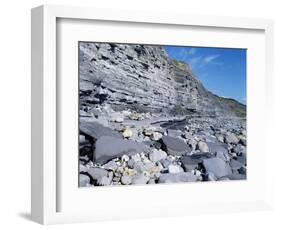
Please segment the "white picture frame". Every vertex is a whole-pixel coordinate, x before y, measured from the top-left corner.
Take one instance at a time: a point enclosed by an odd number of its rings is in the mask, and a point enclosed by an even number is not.
[[[191,213],[199,213],[223,211],[238,211],[268,209],[272,207],[272,173],[270,167],[270,161],[271,147],[268,135],[272,129],[271,116],[275,102],[272,89],[274,84],[273,71],[273,25],[272,20],[206,16],[176,15],[153,12],[132,12],[73,7],[45,5],[32,9],[32,189],[32,196],[31,211],[33,220],[42,224],[51,224],[116,219],[138,218],[156,216],[185,215]],[[255,175],[249,175],[250,179],[245,182],[238,181],[233,184],[225,182],[217,184],[212,183],[201,185],[190,184],[151,186],[141,186],[95,189],[83,189],[73,188],[74,181],[78,181],[75,173],[68,178],[65,176],[70,167],[65,166],[61,170],[62,164],[73,165],[77,164],[77,159],[72,154],[65,163],[65,156],[56,154],[61,150],[61,141],[58,137],[61,108],[58,108],[58,97],[63,98],[76,85],[69,82],[62,91],[57,77],[60,73],[58,65],[62,64],[58,56],[60,30],[73,33],[81,28],[81,36],[85,35],[83,39],[88,38],[90,23],[83,28],[79,23],[100,21],[113,27],[114,22],[119,22],[125,25],[148,25],[152,28],[160,27],[165,31],[165,26],[171,29],[178,28],[183,31],[187,27],[195,29],[199,28],[222,42],[218,37],[208,30],[230,31],[234,30],[244,34],[254,32],[244,44],[238,37],[233,36],[234,46],[248,48],[251,39],[254,47],[255,34],[259,34],[256,45],[262,44],[258,55],[250,54],[249,59],[257,57],[256,61],[261,64],[256,68],[261,71],[253,87],[254,80],[250,78],[247,89],[250,93],[248,100],[249,125],[250,131],[249,142],[259,142],[261,138],[254,134],[254,128],[257,122],[262,122],[263,137],[267,140],[266,145],[259,150],[249,146],[250,156],[252,152],[260,151],[254,157],[249,157],[253,174],[257,172],[262,162],[266,162],[263,169],[262,180],[258,181]],[[191,200],[184,201],[167,199],[165,205],[148,199],[149,203],[153,207],[146,209],[140,196],[150,193],[158,194],[162,198],[167,195],[177,193],[179,198],[185,195],[187,190],[192,194],[199,194]],[[115,199],[105,200],[113,191],[122,202],[116,201],[120,210],[114,212],[107,208],[102,208],[101,203],[93,200],[89,204],[98,204],[92,206],[92,211],[82,212],[83,206],[79,204],[79,200],[86,202],[90,193],[104,200],[106,207]],[[209,190],[214,196],[214,200],[203,199],[201,203],[197,200],[203,191]],[[131,197],[133,193],[137,194],[139,200],[134,207],[121,197]],[[156,33],[154,42],[160,43],[173,42],[177,45],[181,41],[162,39]],[[235,199],[221,194],[223,189],[227,191],[236,190],[238,195]],[[119,41],[129,41],[134,38],[124,38],[124,32],[114,38]],[[216,45],[215,38],[211,45],[202,40],[201,46]],[[260,108],[266,109],[267,112],[255,116]],[[244,197],[243,193],[254,192],[251,200],[249,194]],[[66,28],[60,24],[64,20],[68,21]],[[79,22],[72,32],[72,25],[75,21]],[[78,40],[81,38],[73,36],[72,43]],[[66,138],[75,138],[76,132]],[[219,195],[222,199],[216,199],[216,189]],[[224,46],[233,46],[226,41]],[[70,68],[75,78],[75,69]],[[149,41],[147,37],[139,43]],[[160,212],[153,212],[153,208],[157,208]],[[72,117],[69,121],[78,122]],[[101,37],[97,40],[102,41],[105,37]],[[254,65],[249,65],[250,72]],[[129,33],[129,28],[123,30]],[[69,57],[76,57],[69,53]],[[189,204],[189,209],[184,208]],[[221,45],[217,41],[217,46]],[[74,78],[69,79],[74,82]],[[254,101],[259,99],[259,103]],[[74,126],[72,130],[78,128]],[[265,152],[262,156],[261,151]],[[103,36],[111,36],[107,34]]]

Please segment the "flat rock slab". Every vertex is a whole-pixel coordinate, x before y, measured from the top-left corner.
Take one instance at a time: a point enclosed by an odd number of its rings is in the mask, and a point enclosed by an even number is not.
[[[199,163],[202,163],[204,159],[208,159],[214,157],[211,153],[207,153],[200,152],[196,153],[191,155],[192,156],[188,156],[186,157],[190,157],[195,161]],[[184,155],[183,159],[185,157]]]
[[[226,162],[221,159],[217,157],[213,157],[215,158],[204,159],[203,161],[203,165],[207,173],[211,172],[212,173],[213,173],[215,177],[219,178],[227,176],[232,174],[232,171],[230,167]]]
[[[96,122],[89,122],[81,121],[80,119],[80,131],[84,134],[91,137],[95,140],[103,136],[110,136],[122,138],[121,134],[111,129],[100,124]]]
[[[98,168],[92,167],[94,168],[89,168],[88,171],[88,173],[94,181],[96,181],[100,180],[104,177],[107,177],[108,173],[108,171],[104,169],[100,168]]]
[[[193,170],[198,167],[198,164],[203,160],[197,159],[195,159],[190,156],[184,156],[181,158],[181,162],[182,166],[185,170],[185,171],[189,171]]]
[[[178,155],[180,156],[191,152],[191,148],[182,140],[181,139],[169,136],[163,136],[161,140],[162,143],[165,151],[169,154],[174,155]]]
[[[240,161],[232,159],[230,162],[230,165],[233,170],[237,170],[245,166],[240,162]]]
[[[169,183],[186,182],[195,182],[197,179],[197,177],[193,174],[189,172],[182,172],[178,173],[169,173],[161,174],[159,178],[159,183]]]
[[[147,150],[149,148],[145,144],[137,142],[135,142],[131,140],[125,140],[111,136],[102,136],[96,141],[95,146],[94,157],[93,161],[96,163],[104,164],[110,160],[115,158],[120,157],[125,154],[128,155],[133,155]]]
[[[214,153],[224,154],[228,154],[228,148],[227,144],[219,143],[207,142],[208,148],[209,148],[209,152]]]
[[[246,180],[247,178],[248,177],[244,174],[232,174],[227,177],[231,180]]]

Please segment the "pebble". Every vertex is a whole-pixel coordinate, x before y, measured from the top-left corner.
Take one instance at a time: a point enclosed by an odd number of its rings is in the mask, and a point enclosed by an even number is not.
[[[115,171],[118,167],[118,165],[115,160],[112,160],[102,166],[103,168],[107,170],[111,170]]]
[[[129,160],[130,159],[128,155],[124,155],[121,157],[121,161],[124,162],[128,162]]]
[[[132,183],[133,184],[147,184],[147,183],[150,179],[149,177],[142,175],[138,175],[134,177],[133,176]]]
[[[226,143],[232,144],[230,143],[236,144],[240,141],[239,140],[236,136],[235,134],[231,133],[227,133],[227,136],[226,134],[225,139]]]
[[[206,142],[200,141],[199,141],[197,145],[198,145],[198,149],[202,152],[209,152],[209,148]]]
[[[180,172],[182,173],[173,174],[169,173],[161,174],[159,178],[159,183],[169,183],[186,182],[193,182],[197,181],[197,177],[193,174],[189,172]]]
[[[169,173],[170,173],[174,174],[179,173],[184,171],[183,168],[179,167],[181,166],[171,164],[168,166],[168,169]]]
[[[121,183],[124,185],[128,185],[132,183],[132,177],[125,175],[124,174],[121,178]]]
[[[129,138],[133,136],[133,132],[130,128],[126,128],[123,132],[122,134],[124,138]]]
[[[149,159],[154,162],[158,162],[159,161],[167,158],[167,153],[165,151],[161,150],[153,149],[153,150],[149,155]]]
[[[112,113],[111,121],[118,123],[120,123],[124,121],[124,119],[122,115],[123,114],[115,113],[113,115]]]
[[[157,141],[161,139],[163,135],[161,133],[157,132],[153,132],[150,137],[152,140]]]

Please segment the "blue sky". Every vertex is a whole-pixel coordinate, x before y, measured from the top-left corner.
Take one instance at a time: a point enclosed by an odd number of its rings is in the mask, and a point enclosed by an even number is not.
[[[191,67],[192,71],[208,90],[220,96],[234,99],[246,105],[246,49],[216,48],[172,46],[165,46],[165,49],[169,56],[173,59],[179,60],[188,63]]]

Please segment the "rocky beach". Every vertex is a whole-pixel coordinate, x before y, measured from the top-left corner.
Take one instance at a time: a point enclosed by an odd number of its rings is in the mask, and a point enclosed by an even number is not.
[[[233,99],[220,97],[207,90],[194,74],[188,64],[180,61],[171,59],[162,46],[79,42],[79,49],[80,117],[79,150],[79,187],[86,187],[145,184],[196,182],[210,181],[243,180],[247,178],[246,145],[246,106]]]

